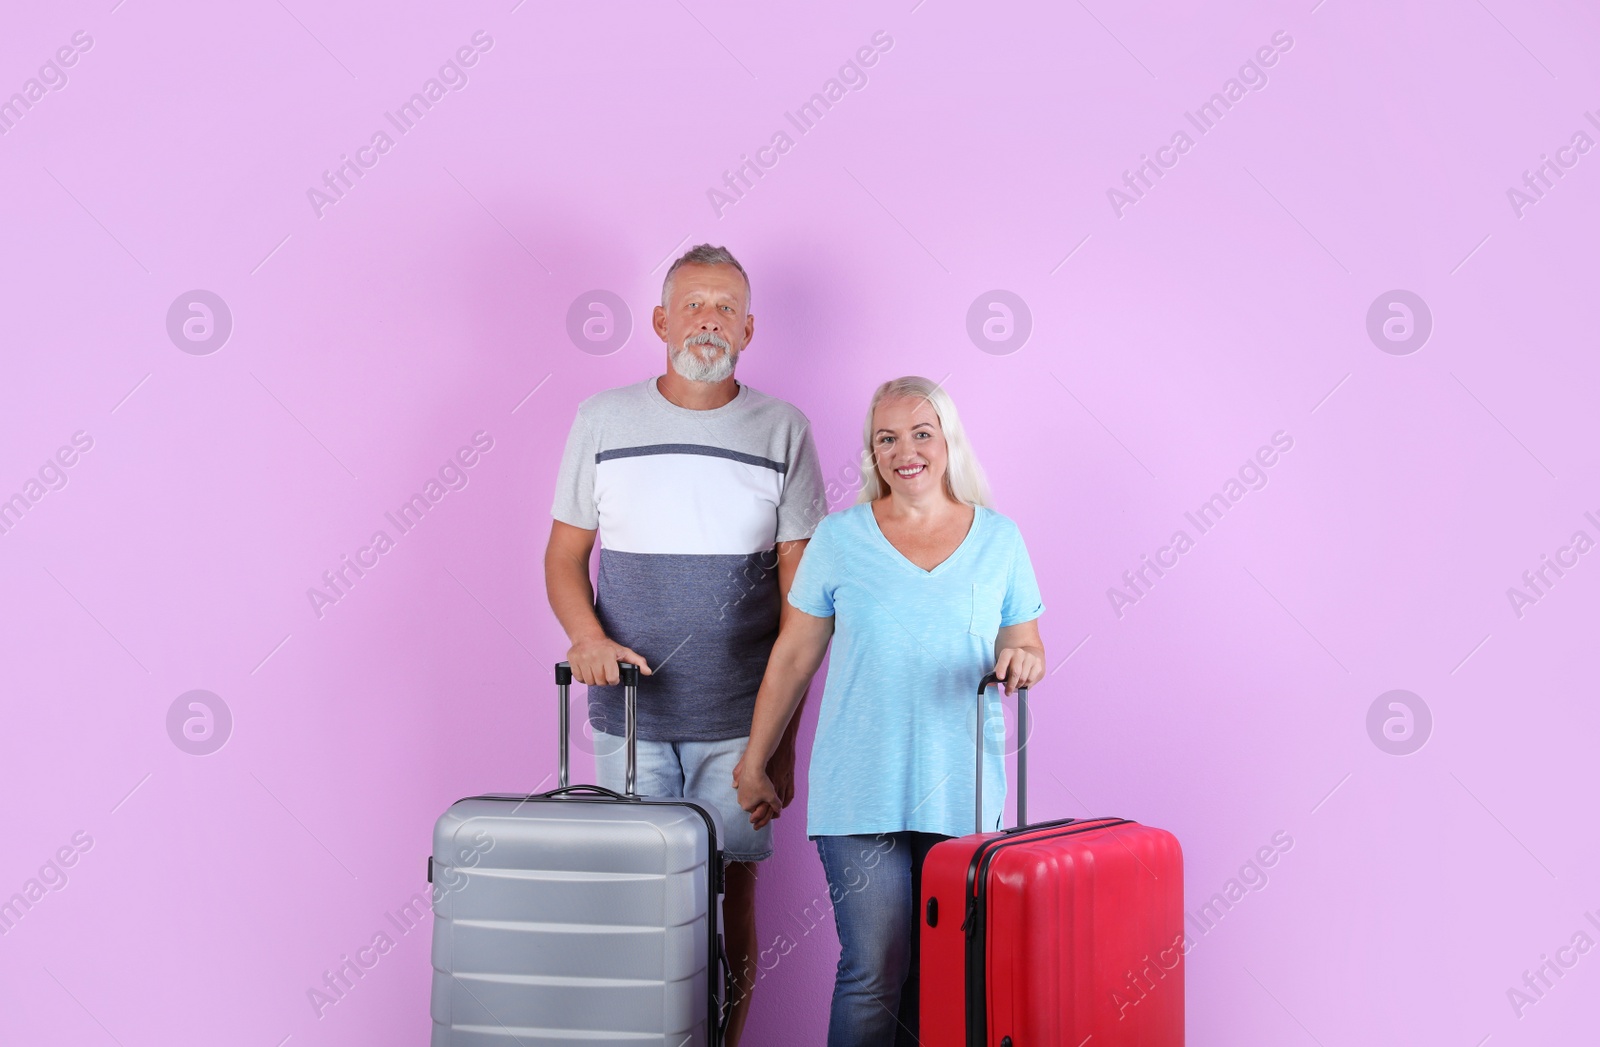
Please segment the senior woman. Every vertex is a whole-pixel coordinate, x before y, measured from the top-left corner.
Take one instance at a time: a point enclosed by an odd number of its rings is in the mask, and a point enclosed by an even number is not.
[[[809,770],[808,836],[816,841],[827,878],[841,949],[830,1013],[828,1047],[916,1043],[918,1024],[916,956],[921,863],[934,843],[969,832],[974,820],[974,690],[985,672],[995,671],[1009,691],[1035,684],[1044,674],[1044,654],[1036,623],[1044,608],[1029,558],[1016,524],[988,507],[987,485],[947,392],[924,377],[903,377],[876,389],[864,426],[864,484],[859,504],[826,518],[813,535],[792,582],[785,616],[758,694],[749,742],[733,777],[741,806],[758,828],[781,814],[782,802],[764,770],[832,639],[833,648]],[[1004,760],[986,760],[984,824],[998,828],[1005,792]],[[989,716],[999,717],[999,695],[989,692]]]

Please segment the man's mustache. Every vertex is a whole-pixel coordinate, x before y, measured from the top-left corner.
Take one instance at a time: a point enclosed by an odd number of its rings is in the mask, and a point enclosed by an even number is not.
[[[703,344],[711,345],[723,352],[728,352],[731,347],[729,343],[716,334],[709,332],[702,332],[685,339],[682,347],[686,350],[693,346]]]

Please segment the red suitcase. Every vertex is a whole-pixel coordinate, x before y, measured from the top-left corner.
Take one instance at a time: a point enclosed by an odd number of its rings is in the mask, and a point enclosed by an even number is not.
[[[1071,819],[1026,825],[1026,690],[1018,693],[1018,827],[997,832],[981,832],[984,693],[995,680],[991,673],[978,688],[978,833],[934,845],[923,864],[920,940],[920,1036],[923,1047],[1084,1047],[1181,1047],[1184,1041],[1184,958],[1182,855],[1177,839],[1168,832],[1119,818]]]

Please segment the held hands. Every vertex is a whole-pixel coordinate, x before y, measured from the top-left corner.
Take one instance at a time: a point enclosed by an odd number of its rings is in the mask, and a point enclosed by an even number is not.
[[[787,743],[780,743],[779,748],[769,760],[766,769],[767,775],[779,797],[782,807],[786,807],[791,803],[794,793],[794,780],[795,758],[794,746],[792,740]]]
[[[781,810],[793,797],[793,752],[789,752],[786,772],[779,764],[784,749],[780,747],[779,753],[775,754],[765,770],[746,765],[750,755],[748,748],[733,771],[733,782],[741,809],[749,813],[752,827],[759,830],[781,814]],[[774,772],[784,780],[774,783]]]
[[[598,638],[576,642],[569,649],[567,657],[575,679],[580,683],[592,685],[616,685],[620,682],[619,660],[639,665],[643,674],[649,675],[653,674],[644,658],[630,649],[602,636]]]
[[[995,675],[1001,680],[1006,694],[1010,695],[1022,688],[1030,688],[1037,684],[1044,674],[1044,661],[1040,653],[1033,649],[1024,647],[1002,649],[999,653],[994,670]]]

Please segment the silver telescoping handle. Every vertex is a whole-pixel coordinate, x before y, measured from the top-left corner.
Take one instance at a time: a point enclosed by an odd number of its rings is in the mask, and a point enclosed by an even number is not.
[[[985,675],[977,690],[976,803],[975,832],[981,834],[986,832],[983,815],[983,763],[985,736],[986,693],[989,686],[1000,684],[999,678],[992,672]],[[1017,690],[1018,731],[1017,768],[1018,772],[1017,805],[1017,826],[1026,825],[1027,766],[1026,757],[1028,731],[1027,724],[1027,687]]]
[[[633,663],[620,662],[619,668],[625,696],[625,744],[626,748],[625,795],[632,798],[636,794],[637,695],[639,675],[639,667]]]
[[[625,697],[626,770],[625,775],[625,796],[636,796],[636,712],[639,668],[633,663],[620,662],[619,666]],[[572,672],[569,662],[561,661],[555,665],[555,677],[559,695],[559,785],[563,790],[569,786],[570,687],[572,680]]]
[[[562,661],[555,665],[555,676],[559,697],[559,778],[558,787],[564,789],[569,786],[569,748],[570,688],[572,677],[572,671],[568,662]]]

